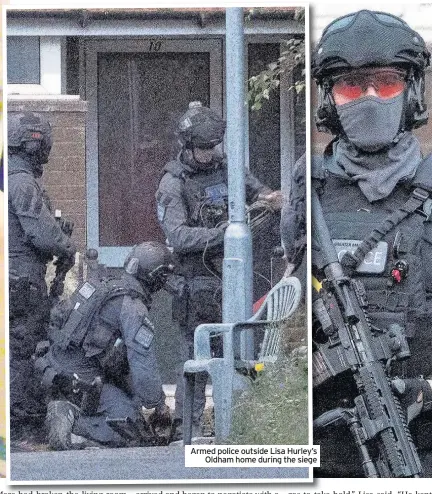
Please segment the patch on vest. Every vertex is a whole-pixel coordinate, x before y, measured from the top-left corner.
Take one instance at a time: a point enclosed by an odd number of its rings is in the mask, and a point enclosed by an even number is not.
[[[213,205],[224,205],[225,200],[228,195],[228,191],[226,183],[221,183],[215,185],[209,186],[205,188],[205,193],[209,203]]]
[[[380,241],[377,246],[366,255],[362,263],[358,267],[356,271],[361,273],[378,274],[382,274],[384,271],[386,266],[388,251],[388,246],[387,242]],[[361,240],[337,239],[333,239],[333,243],[336,249],[337,254],[340,262],[345,253],[348,251],[354,253],[356,249],[362,242]]]
[[[431,217],[432,213],[432,201],[431,199],[427,199],[423,204],[422,211],[423,213],[426,217],[426,221],[429,221]]]
[[[91,297],[96,290],[96,288],[89,283],[87,282],[84,283],[84,284],[78,292],[83,298],[88,299]]]
[[[134,338],[134,341],[147,350],[150,346],[152,342],[154,335],[152,331],[150,329],[143,325],[138,330]]]

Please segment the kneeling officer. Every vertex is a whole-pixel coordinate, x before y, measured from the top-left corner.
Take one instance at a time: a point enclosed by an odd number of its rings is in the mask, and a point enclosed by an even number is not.
[[[112,446],[143,445],[151,436],[147,433],[158,427],[169,427],[171,422],[169,410],[166,403],[154,347],[154,327],[148,316],[152,293],[162,288],[168,275],[173,269],[171,253],[163,244],[156,242],[145,242],[134,247],[125,261],[123,275],[118,279],[105,279],[95,282],[86,282],[76,290],[69,300],[52,314],[50,333],[51,344],[47,353],[36,360],[36,367],[42,376],[42,383],[48,390],[49,401],[46,420],[49,444],[54,450],[71,449],[71,433],[97,443]],[[142,418],[141,406],[154,410],[149,419],[150,425]]]

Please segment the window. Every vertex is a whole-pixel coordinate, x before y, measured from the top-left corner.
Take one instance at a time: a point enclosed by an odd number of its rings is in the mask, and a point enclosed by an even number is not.
[[[62,90],[62,79],[61,75],[62,63],[62,48],[64,44],[59,36],[7,36],[7,72],[8,94],[61,94]]]
[[[8,74],[7,79],[8,84],[40,84],[40,38],[36,36],[11,36],[7,38],[7,70]]]

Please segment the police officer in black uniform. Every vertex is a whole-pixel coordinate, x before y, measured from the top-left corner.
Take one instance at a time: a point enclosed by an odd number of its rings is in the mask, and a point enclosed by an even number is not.
[[[421,455],[429,448],[425,426],[427,413],[432,407],[432,391],[429,382],[417,376],[432,376],[432,359],[430,329],[432,282],[432,226],[430,222],[430,200],[416,202],[418,187],[430,189],[431,162],[422,156],[420,144],[411,131],[427,122],[427,115],[424,97],[424,72],[430,61],[430,55],[422,38],[399,18],[385,13],[363,10],[334,20],[325,30],[313,54],[312,74],[318,84],[318,106],[316,118],[319,131],[331,132],[335,137],[322,156],[312,158],[312,180],[319,193],[325,219],[337,249],[363,240],[375,229],[384,233],[382,241],[361,264],[344,265],[351,275],[364,283],[369,301],[368,312],[372,326],[386,332],[390,323],[396,323],[406,331],[412,356],[402,367],[395,367],[394,373],[410,379],[394,379],[393,385],[407,411],[408,421],[421,414],[411,426]],[[314,442],[321,443],[321,476],[362,476],[361,462],[347,428],[330,426],[316,435]],[[315,366],[314,371],[314,416],[319,416],[325,411],[339,407],[350,408],[357,393],[349,370],[332,377],[327,368]],[[319,247],[314,242],[312,260],[316,277],[321,277]],[[409,212],[399,223],[384,221],[395,211]],[[325,337],[316,319],[314,338],[318,345]],[[301,226],[292,238],[300,238],[303,232]],[[315,346],[315,358],[320,361],[318,348]],[[302,179],[298,177],[294,184],[301,185]]]
[[[72,448],[71,433],[102,445],[115,446],[140,445],[142,440],[149,440],[140,408],[155,409],[150,419],[152,425],[171,426],[170,413],[166,404],[154,346],[154,326],[148,316],[152,295],[164,286],[168,274],[173,270],[172,255],[166,246],[157,242],[145,242],[134,247],[125,260],[123,275],[117,279],[108,278],[85,282],[53,315],[50,327],[51,344],[48,352],[37,360],[35,365],[41,376],[42,383],[47,390],[49,399],[46,421],[50,446],[58,451]]]
[[[49,318],[49,305],[45,280],[47,263],[57,256],[60,262],[70,267],[74,264],[75,246],[69,235],[62,232],[62,225],[55,218],[50,208],[48,199],[38,182],[43,172],[43,165],[47,163],[52,144],[51,129],[50,124],[39,114],[28,112],[24,113],[8,113],[8,198],[10,293],[10,398],[12,426],[18,420],[27,421],[29,417],[36,416],[42,412],[40,399],[35,393],[37,388],[32,378],[32,367],[30,359],[38,342],[45,339]]]
[[[173,439],[181,439],[182,433],[183,395],[184,391],[183,374],[183,364],[189,358],[193,358],[193,341],[194,329],[201,323],[217,322],[221,320],[221,263],[223,255],[223,240],[228,217],[227,212],[228,189],[227,184],[227,167],[225,157],[219,152],[218,145],[224,140],[225,122],[217,113],[198,102],[191,102],[187,111],[179,120],[178,135],[182,144],[182,150],[177,158],[166,165],[156,194],[158,218],[169,244],[173,249],[179,264],[177,283],[178,293],[173,302],[173,317],[179,322],[183,341],[176,389],[175,428]],[[247,172],[246,177],[246,199],[249,204],[261,197],[280,209],[280,192],[272,191]],[[205,385],[208,377],[203,372],[196,380],[193,421],[195,436],[200,434],[200,422],[205,404]]]

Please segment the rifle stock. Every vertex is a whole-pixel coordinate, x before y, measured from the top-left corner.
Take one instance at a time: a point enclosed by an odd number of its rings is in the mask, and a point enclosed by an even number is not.
[[[321,314],[317,317],[325,322],[325,333],[328,339],[326,343],[317,343],[319,360],[324,361],[327,367],[326,371],[333,376],[350,368],[357,387],[358,395],[354,400],[354,407],[348,409],[338,408],[324,413],[314,421],[314,429],[344,423],[349,427],[362,459],[362,466],[367,477],[419,477],[422,472],[420,460],[406,421],[405,414],[395,393],[392,388],[387,364],[394,360],[406,358],[409,354],[403,329],[397,326],[398,340],[403,340],[398,349],[391,334],[383,334],[372,327],[368,319],[366,294],[362,283],[345,275],[327,226],[317,192],[312,186],[312,221],[313,235],[319,245],[324,275],[323,287],[321,293],[324,306],[320,306]]]

